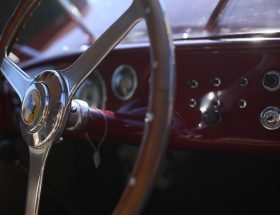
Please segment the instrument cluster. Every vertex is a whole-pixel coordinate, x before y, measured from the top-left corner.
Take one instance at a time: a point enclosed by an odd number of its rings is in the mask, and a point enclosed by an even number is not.
[[[107,82],[103,79],[101,74],[97,71],[93,72],[81,86],[76,95],[76,99],[78,99],[88,102],[89,106],[101,109],[105,109],[108,95],[107,94],[108,89],[113,92],[113,96],[117,99],[121,101],[127,101],[133,97],[137,88],[138,82],[137,75],[135,70],[132,66],[128,65],[119,65],[113,72],[111,80],[107,80]],[[111,89],[107,88],[111,87]],[[111,84],[108,83],[111,82]]]
[[[240,45],[215,44],[180,44],[176,45],[176,66],[177,84],[173,125],[176,127],[173,139],[170,140],[178,148],[213,148],[217,147],[232,148],[253,146],[260,149],[279,148],[280,110],[280,102],[279,98],[280,88],[280,65],[279,60],[280,52],[271,50],[275,47],[256,48],[249,43]],[[149,92],[150,64],[149,49],[144,47],[129,49],[116,49],[98,66],[96,71],[86,80],[77,93],[76,98],[86,101],[91,106],[116,112],[134,114],[142,111],[147,103]],[[72,62],[76,58],[69,58],[68,62]]]

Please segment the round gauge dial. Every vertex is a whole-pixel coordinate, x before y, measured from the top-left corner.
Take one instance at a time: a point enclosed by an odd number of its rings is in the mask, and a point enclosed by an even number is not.
[[[87,102],[90,107],[95,108],[104,109],[106,104],[107,96],[106,88],[105,83],[101,76],[100,75],[96,70],[92,75],[89,76],[81,86],[77,92],[75,98]]]
[[[112,82],[112,88],[114,93],[119,99],[123,100],[127,100],[131,98],[134,94],[135,91],[137,87],[137,78],[135,70],[130,66],[126,65],[121,65],[123,66],[119,66],[115,71],[113,75]]]

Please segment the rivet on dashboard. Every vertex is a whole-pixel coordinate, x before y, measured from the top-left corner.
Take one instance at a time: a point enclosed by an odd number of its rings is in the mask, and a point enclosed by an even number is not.
[[[147,123],[151,123],[154,119],[154,114],[152,113],[147,113],[145,119],[146,124]]]
[[[243,99],[240,99],[239,102],[239,108],[244,109],[247,105],[247,101]]]
[[[188,86],[193,89],[197,88],[199,84],[198,83],[196,80],[188,80],[187,83]]]
[[[133,187],[134,186],[136,185],[136,181],[135,177],[131,177],[129,180],[129,186]]]
[[[188,102],[189,107],[194,108],[196,107],[197,103],[197,101],[195,99],[191,98]]]
[[[220,78],[216,77],[212,79],[210,79],[210,83],[215,87],[219,87],[220,86],[222,82]]]
[[[248,85],[248,79],[243,77],[242,77],[239,82],[239,84],[242,88],[243,87]]]

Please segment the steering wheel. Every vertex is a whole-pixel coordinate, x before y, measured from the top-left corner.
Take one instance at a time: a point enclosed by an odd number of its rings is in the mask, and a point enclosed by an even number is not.
[[[26,208],[25,215],[37,215],[38,211],[44,170],[48,154],[52,146],[60,137],[66,125],[69,116],[72,100],[79,87],[83,82],[105,57],[139,21],[144,19],[147,25],[151,46],[151,83],[148,110],[145,121],[145,127],[140,150],[138,157],[125,189],[118,203],[113,212],[116,215],[123,215],[138,214],[152,186],[161,159],[166,148],[173,109],[175,92],[174,51],[168,25],[166,24],[163,11],[158,0],[134,0],[131,5],[112,26],[69,67],[59,71],[49,70],[43,71],[34,78],[31,77],[9,59],[8,55],[12,45],[36,7],[40,4],[40,0],[21,0],[3,32],[0,43],[1,71],[18,95],[22,103],[20,125],[22,134],[29,147],[29,170]]]

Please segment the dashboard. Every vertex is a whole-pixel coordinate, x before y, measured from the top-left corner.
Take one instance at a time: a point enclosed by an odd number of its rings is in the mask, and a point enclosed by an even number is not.
[[[233,40],[226,40],[176,41],[176,48],[177,90],[176,94],[175,109],[170,140],[170,147],[176,149],[195,149],[226,150],[242,152],[253,152],[278,154],[280,150],[279,132],[280,122],[280,103],[279,99],[280,89],[280,53],[277,49],[275,39],[251,40]],[[149,96],[150,58],[147,43],[136,47],[119,47],[110,53],[97,69],[83,84],[77,94],[76,98],[87,101],[91,107],[109,110],[115,113],[122,113],[129,117],[143,116]],[[66,67],[76,60],[80,53],[76,53],[48,59],[39,60],[22,65],[30,75],[34,75],[38,72],[47,69],[61,69]]]

